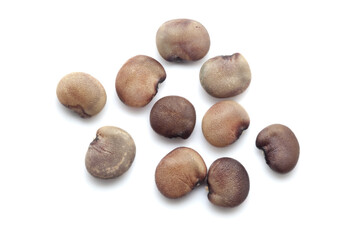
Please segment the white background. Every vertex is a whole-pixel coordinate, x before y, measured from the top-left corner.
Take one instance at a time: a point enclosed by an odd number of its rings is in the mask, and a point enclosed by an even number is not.
[[[359,239],[360,203],[359,191],[360,175],[359,141],[360,19],[358,1],[213,1],[74,1],[2,1],[0,3],[0,107],[1,111],[0,206],[0,239],[158,239],[327,239]],[[162,157],[177,146],[188,146],[199,152],[209,167],[216,158],[227,156],[239,160],[246,168],[250,177],[250,193],[245,202],[237,208],[225,209],[214,206],[208,201],[204,184],[182,199],[170,200],[163,197],[157,190],[154,179],[155,168]],[[216,148],[207,143],[201,132],[201,120],[208,107],[220,100],[210,97],[202,88],[198,78],[200,66],[210,57],[232,54],[239,51],[248,61],[252,71],[252,82],[245,93],[232,99],[238,102],[248,111],[251,121],[250,126],[235,144],[225,148]],[[123,128],[131,134],[137,146],[136,158],[131,168],[120,178],[107,181],[94,179],[85,170],[84,159],[89,144],[95,136],[96,130],[105,124]],[[207,28],[211,39],[210,51],[204,59],[192,64],[175,64],[164,61],[158,54],[155,43],[156,31],[163,22],[175,18],[188,18],[197,20]],[[153,57],[162,63],[167,73],[167,78],[150,104],[140,110],[127,107],[118,99],[115,89],[115,76],[126,60],[138,54],[144,54]],[[56,85],[64,75],[74,71],[86,72],[97,78],[106,88],[107,102],[102,112],[91,119],[82,119],[65,109],[56,98]],[[154,102],[165,95],[180,95],[192,101],[197,113],[197,123],[193,133],[188,140],[165,139],[154,132],[149,125],[149,113]],[[298,137],[301,149],[299,162],[295,170],[286,175],[275,174],[266,165],[261,152],[255,146],[255,138],[260,130],[272,123],[281,123],[290,127]]]

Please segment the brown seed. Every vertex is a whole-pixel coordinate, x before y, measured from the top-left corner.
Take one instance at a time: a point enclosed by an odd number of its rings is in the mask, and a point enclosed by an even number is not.
[[[230,56],[218,56],[210,59],[205,62],[202,66],[200,72],[200,81],[202,86],[211,96],[221,98],[233,97],[245,91],[248,87],[250,83],[251,79],[251,72],[248,64],[245,58],[239,53],[236,53]]]
[[[200,23],[196,21],[188,19],[175,19],[166,22],[160,26],[157,32],[156,37],[156,42],[157,48],[161,56],[166,60],[172,62],[177,62],[196,61],[202,58],[206,55],[209,50],[210,46],[210,38],[208,33],[205,27]]]
[[[224,147],[229,145],[236,141],[239,138],[243,131],[247,129],[250,123],[250,120],[248,115],[244,108],[235,101],[227,100],[216,103],[212,106],[205,114],[202,121],[202,131],[204,136],[209,143],[217,147]]]
[[[268,164],[271,169],[279,173],[286,173],[291,171],[296,165],[298,161],[300,150],[299,143],[294,133],[286,126],[279,124],[273,124],[263,129],[258,135],[256,139],[256,147],[264,151],[266,163]]]
[[[155,181],[158,189],[165,197],[172,198],[178,198],[184,196],[198,185],[205,180],[207,172],[207,168],[205,163],[201,156],[194,150],[190,148],[184,147],[180,147],[173,150],[164,157],[159,163],[156,169],[155,176]]]
[[[86,73],[80,72],[73,72],[63,77],[58,83],[56,92],[59,100],[61,104],[79,114],[83,118],[88,118],[100,112],[103,108],[106,102],[107,96],[104,88],[100,82],[97,79]]]
[[[178,137],[186,139],[191,135],[195,126],[196,120],[196,114],[194,106],[186,99],[182,97],[178,96],[166,96],[157,101],[152,108],[150,114],[150,122],[151,126],[155,132],[163,136],[170,138]]]
[[[136,150],[135,144],[131,136],[125,131],[117,127],[110,126],[106,126],[99,129],[96,134],[96,137],[90,144],[86,155],[85,162],[86,167],[89,173],[95,177],[105,179],[115,178],[118,177],[128,170],[134,161]]]
[[[214,204],[218,206],[227,207],[235,207],[241,204],[247,197],[249,192],[250,186],[248,173],[242,164],[236,160],[231,158],[219,158],[210,166],[207,179],[209,192],[208,195],[208,199]]]
[[[134,107],[143,107],[149,103],[153,98],[156,94],[158,90],[158,85],[163,82],[166,78],[166,73],[163,67],[159,62],[152,58],[147,56],[139,55],[129,59],[121,68],[118,73],[116,79],[116,89],[118,96],[122,102],[129,106]]]

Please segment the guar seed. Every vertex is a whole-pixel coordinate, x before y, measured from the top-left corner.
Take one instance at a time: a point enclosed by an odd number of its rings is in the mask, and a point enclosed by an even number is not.
[[[120,176],[128,170],[134,161],[136,150],[135,144],[131,136],[125,131],[117,127],[110,126],[106,126],[99,129],[96,134],[96,138],[90,143],[86,156],[85,160],[85,164],[88,172],[95,177],[105,179],[115,178]]]
[[[210,46],[210,38],[208,33],[205,27],[200,23],[196,21],[188,19],[175,19],[166,22],[160,26],[157,32],[156,37],[156,44],[160,55],[166,60],[172,62],[177,62],[196,61],[202,58],[206,55],[209,50]]]
[[[205,163],[201,156],[194,150],[190,148],[184,147],[180,147],[173,150],[164,157],[159,163],[156,169],[155,175],[155,179],[156,185],[158,189],[165,197],[170,198],[178,198],[184,196],[192,190],[198,185],[205,180],[207,172],[207,168]]]
[[[242,164],[236,160],[231,158],[219,158],[210,166],[207,179],[209,192],[208,194],[208,198],[210,202],[218,206],[227,207],[235,207],[241,204],[247,197],[249,192],[250,186],[249,178],[248,174],[246,170]]]
[[[195,126],[196,120],[196,114],[194,106],[186,99],[182,97],[178,96],[166,96],[157,101],[152,108],[150,114],[150,123],[153,130],[157,133],[163,136],[170,138],[178,137],[186,139],[191,135]]]
[[[121,68],[118,73],[116,79],[116,91],[121,101],[127,105],[133,107],[143,107],[149,103],[153,98],[156,94],[158,90],[158,85],[163,82],[166,78],[166,74],[165,70],[161,64],[153,58],[143,55],[139,55],[129,59]]]
[[[291,171],[296,165],[298,161],[300,150],[299,143],[294,133],[286,126],[279,124],[273,124],[263,129],[258,135],[256,139],[256,147],[264,151],[266,163],[268,164],[271,169],[279,173],[286,173]]]
[[[235,142],[239,138],[243,131],[247,129],[250,123],[250,120],[248,115],[244,108],[235,101],[227,100],[216,103],[212,106],[205,114],[202,121],[202,131],[204,136],[209,143],[217,147],[224,147],[229,145]]]
[[[248,64],[245,58],[239,53],[236,53],[230,56],[218,56],[210,59],[205,62],[201,68],[200,73],[200,81],[202,86],[206,91],[209,94],[214,97],[221,98],[233,97],[245,91],[248,87],[250,83],[251,79],[251,72]]]
[[[63,77],[58,83],[56,92],[59,100],[61,104],[77,113],[83,118],[88,118],[100,112],[103,108],[106,102],[107,96],[104,88],[100,82],[97,79],[86,73],[80,72],[73,72]]]

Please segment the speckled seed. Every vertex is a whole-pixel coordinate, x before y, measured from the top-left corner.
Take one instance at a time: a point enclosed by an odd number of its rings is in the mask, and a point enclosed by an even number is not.
[[[139,55],[129,59],[121,68],[118,73],[116,79],[116,91],[121,101],[127,105],[133,107],[143,107],[149,103],[153,98],[156,94],[158,90],[158,85],[163,82],[166,78],[166,73],[163,67],[159,62],[152,58],[147,56]]]
[[[251,79],[251,72],[248,64],[245,58],[239,53],[236,53],[230,56],[218,56],[210,59],[205,62],[202,66],[200,72],[200,81],[202,86],[206,91],[209,94],[214,97],[223,98],[232,97],[237,95],[245,91],[248,87],[250,83]]]
[[[250,186],[249,178],[248,174],[246,170],[242,164],[236,160],[231,158],[219,158],[210,166],[207,179],[209,192],[208,194],[208,198],[210,202],[218,206],[227,207],[235,207],[241,204],[247,197],[249,192]]]
[[[155,132],[163,136],[170,138],[178,137],[186,139],[191,135],[195,126],[196,120],[196,114],[194,106],[186,99],[182,97],[178,96],[166,96],[157,101],[152,108],[150,114],[150,122],[151,126]]]
[[[273,124],[263,129],[258,135],[256,139],[256,147],[264,151],[266,163],[268,164],[271,169],[279,173],[286,173],[291,171],[296,165],[298,161],[300,150],[299,143],[294,133],[286,126],[279,124]]]
[[[212,106],[205,114],[202,121],[202,131],[204,136],[209,143],[217,147],[224,147],[229,145],[236,141],[239,138],[243,131],[247,129],[250,123],[250,120],[248,115],[244,108],[235,101],[227,100],[216,103]]]
[[[61,104],[79,114],[83,118],[88,118],[100,112],[103,108],[106,102],[107,96],[104,88],[100,82],[97,79],[86,73],[80,72],[73,72],[63,77],[58,83],[56,92],[59,100]]]
[[[180,147],[175,149],[166,155],[159,163],[156,169],[155,175],[155,179],[156,185],[158,189],[165,197],[170,198],[177,198],[181,197],[185,195],[192,190],[198,185],[205,180],[207,172],[207,168],[205,163],[201,156],[194,150],[190,148],[184,147]]]
[[[175,19],[166,22],[160,26],[157,32],[156,37],[156,42],[157,48],[161,56],[166,60],[172,62],[177,62],[196,61],[202,58],[206,55],[209,50],[210,46],[210,38],[208,33],[205,27],[200,23],[196,21],[188,19]]]
[[[95,177],[105,179],[115,178],[120,176],[128,170],[134,161],[136,150],[135,144],[131,136],[125,131],[117,127],[110,126],[106,126],[99,129],[96,134],[96,138],[91,142],[86,155],[85,162],[86,167],[89,173]]]

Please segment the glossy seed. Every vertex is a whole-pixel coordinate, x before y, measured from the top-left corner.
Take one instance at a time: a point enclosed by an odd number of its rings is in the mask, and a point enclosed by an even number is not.
[[[111,126],[106,126],[99,129],[96,134],[96,138],[90,143],[88,150],[86,154],[85,162],[86,168],[89,173],[95,177],[105,179],[115,178],[120,176],[128,170],[134,161],[136,150],[135,144],[131,136],[125,131],[117,127]]]
[[[59,101],[66,107],[72,110],[78,114],[83,118],[88,118],[99,113],[103,108],[106,102],[107,96],[104,88],[100,82],[95,78],[87,73],[79,72],[73,72],[63,77],[59,82],[57,86],[56,93]]]
[[[300,148],[299,143],[295,135],[290,128],[284,125],[280,124],[273,124],[263,129],[258,135],[256,139],[256,147],[264,151],[266,162],[271,169],[279,173],[287,173],[294,169],[297,164],[299,157],[300,152]]]
[[[170,138],[178,137],[186,139],[191,135],[195,126],[196,120],[196,114],[194,106],[186,99],[182,97],[178,96],[166,96],[157,101],[152,108],[150,114],[150,123],[153,130],[157,133],[163,136]]]
[[[241,204],[247,197],[249,192],[250,186],[249,177],[247,171],[241,163],[234,159],[224,157],[226,158],[220,158],[213,162],[209,169],[208,176],[207,180],[209,193],[208,194],[208,198],[210,202],[218,206],[227,207],[235,207]]]
[[[164,157],[159,163],[156,169],[155,175],[155,179],[156,185],[158,189],[165,197],[170,198],[178,198],[184,196],[205,180],[207,173],[207,168],[205,163],[201,156],[194,150],[190,148],[184,147],[180,147],[173,150]]]
[[[206,91],[209,94],[214,97],[223,98],[232,97],[242,93],[247,89],[250,84],[251,78],[251,72],[248,64],[245,58],[239,53],[236,53],[230,56],[218,56],[210,59],[205,62],[202,66],[200,72],[200,81],[202,86]]]
[[[166,22],[160,26],[157,32],[156,37],[156,44],[160,55],[166,60],[172,62],[179,62],[196,61],[204,57],[208,53],[210,46],[210,38],[208,33],[205,27],[200,23],[194,20],[188,19],[175,19]]]
[[[158,85],[163,82],[166,78],[166,74],[165,70],[161,64],[156,60],[150,57],[142,55],[139,55],[129,59],[121,68],[118,73],[116,79],[116,91],[121,101],[127,105],[133,107],[143,107],[147,105],[153,98],[157,93],[158,89]]]
[[[215,103],[205,114],[202,121],[202,131],[205,138],[208,142],[214,146],[219,147],[224,147],[229,145],[235,142],[239,138],[243,131],[247,129],[250,123],[250,119],[246,111],[241,105],[234,101],[228,100]]]

